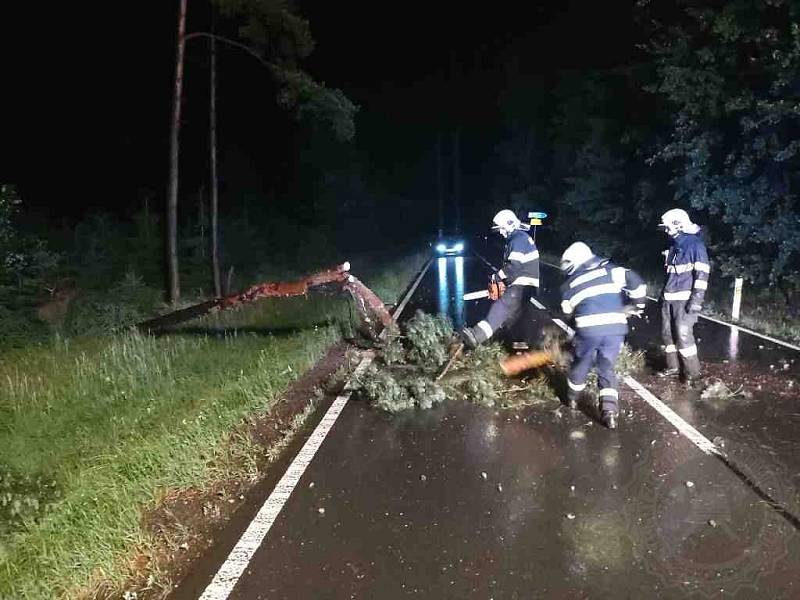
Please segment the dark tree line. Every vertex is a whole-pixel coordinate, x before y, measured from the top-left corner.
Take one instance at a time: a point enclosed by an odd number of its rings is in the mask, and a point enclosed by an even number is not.
[[[797,197],[800,179],[800,0],[738,0],[713,2],[689,0],[641,1],[635,7],[641,43],[630,61],[613,69],[561,72],[548,82],[513,73],[507,83],[505,134],[497,146],[493,166],[497,173],[493,195],[498,205],[511,198],[521,209],[536,205],[552,211],[560,237],[580,237],[607,252],[645,263],[650,258],[659,213],[672,205],[689,209],[706,228],[718,274],[743,275],[757,286],[776,286],[788,295],[800,288],[800,204]]]

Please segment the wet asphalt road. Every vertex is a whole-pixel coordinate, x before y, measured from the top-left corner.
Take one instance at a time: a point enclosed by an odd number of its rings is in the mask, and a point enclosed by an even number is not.
[[[697,327],[702,359],[740,375],[764,375],[751,398],[708,403],[680,385],[654,381],[646,372],[636,377],[707,437],[722,442],[741,473],[702,452],[630,390],[621,385],[622,424],[612,433],[581,412],[573,413],[552,401],[514,413],[450,402],[429,411],[391,416],[371,410],[355,398],[347,405],[233,591],[231,598],[713,598],[800,598],[800,531],[753,491],[761,488],[793,514],[800,514],[800,397],[774,391],[799,375],[796,355],[740,332],[734,357],[728,328],[702,321]],[[476,258],[435,260],[404,314],[407,319],[417,309],[448,312],[455,321],[471,324],[484,316],[489,301],[458,302],[460,295],[484,287],[487,270]],[[226,553],[218,549],[178,590],[175,597],[198,597]],[[643,348],[658,342],[656,308],[653,304],[631,334],[631,344]],[[556,306],[552,292],[559,279],[557,271],[544,269],[544,304]],[[234,521],[229,535],[234,541],[245,525]],[[533,310],[527,322],[543,322],[546,315]]]

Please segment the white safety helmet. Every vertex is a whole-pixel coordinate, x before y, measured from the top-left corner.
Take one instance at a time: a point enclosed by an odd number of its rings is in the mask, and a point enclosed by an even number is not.
[[[521,222],[514,212],[508,209],[503,209],[494,216],[492,230],[499,232],[503,237],[507,237],[514,231],[520,228]]]
[[[560,267],[566,274],[570,275],[574,273],[577,268],[591,259],[595,256],[588,245],[582,242],[575,242],[568,247],[564,252],[561,257]]]
[[[681,233],[696,233],[698,228],[691,220],[687,212],[683,209],[675,208],[669,210],[662,215],[659,227],[666,231],[667,234],[674,237]]]

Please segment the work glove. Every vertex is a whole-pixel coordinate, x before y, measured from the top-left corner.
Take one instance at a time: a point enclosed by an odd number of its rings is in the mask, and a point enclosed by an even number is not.
[[[688,314],[693,314],[700,313],[702,308],[700,304],[693,302],[691,302],[687,304],[685,309]]]
[[[644,305],[627,305],[625,308],[625,313],[627,317],[641,317],[643,314],[645,309]]]

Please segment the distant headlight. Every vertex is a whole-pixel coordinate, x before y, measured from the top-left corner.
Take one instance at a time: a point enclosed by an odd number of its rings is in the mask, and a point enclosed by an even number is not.
[[[436,251],[440,253],[444,253],[446,250],[446,245],[441,243],[436,246]]]
[[[455,245],[454,249],[456,252],[460,252],[464,250],[464,244],[460,242]]]

